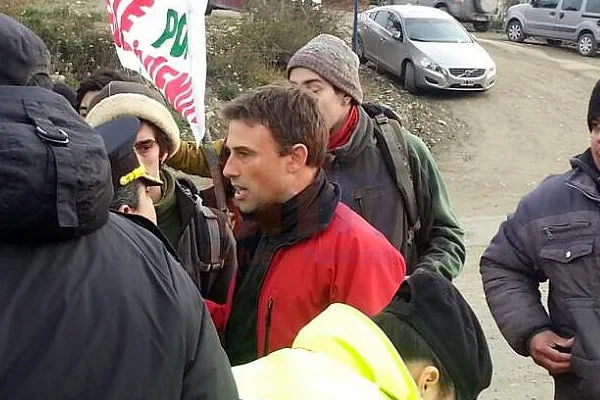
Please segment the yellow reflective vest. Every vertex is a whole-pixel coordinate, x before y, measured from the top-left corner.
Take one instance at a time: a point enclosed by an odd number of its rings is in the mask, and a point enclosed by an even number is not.
[[[282,349],[253,362],[233,368],[241,400],[376,400],[419,400],[420,396],[416,385],[407,367],[389,339],[370,318],[350,306],[342,304],[333,304],[302,329],[294,341],[292,348]]]

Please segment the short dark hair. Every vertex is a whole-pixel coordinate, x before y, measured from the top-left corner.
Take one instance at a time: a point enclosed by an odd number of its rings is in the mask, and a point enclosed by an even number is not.
[[[225,104],[221,109],[221,116],[227,120],[242,120],[249,123],[263,125],[269,129],[274,139],[278,144],[282,155],[289,154],[292,147],[297,144],[304,144],[308,150],[307,165],[313,167],[320,167],[324,160],[327,149],[328,133],[326,126],[315,99],[298,88],[288,85],[269,85],[260,87]]]
[[[90,76],[82,80],[77,90],[76,101],[76,107],[78,111],[82,100],[86,93],[93,91],[99,91],[110,82],[115,81],[124,81],[129,80],[123,72],[117,70],[105,69],[99,69],[92,72]]]
[[[126,185],[116,188],[112,203],[110,208],[115,211],[118,211],[121,206],[125,205],[135,209],[139,209],[139,191],[140,185],[144,185],[138,180],[136,180]]]
[[[431,362],[440,372],[440,387],[444,395],[450,394],[453,390],[454,386],[447,370],[429,345],[415,329],[405,322],[400,320],[392,313],[384,311],[372,318],[372,319],[386,335],[390,340],[404,361],[422,361]]]
[[[76,93],[74,89],[70,86],[66,84],[61,82],[53,83],[52,89],[54,92],[63,96],[75,110],[77,110],[76,99]]]

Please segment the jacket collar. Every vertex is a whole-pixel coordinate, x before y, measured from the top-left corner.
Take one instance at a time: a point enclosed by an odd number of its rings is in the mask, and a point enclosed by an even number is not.
[[[243,214],[245,229],[243,226],[241,236],[247,236],[248,231],[258,228],[268,236],[275,237],[284,237],[290,239],[309,237],[327,228],[333,218],[337,206],[340,200],[341,192],[338,186],[328,181],[324,172],[320,169],[314,182],[294,197],[283,204],[276,204],[258,213],[252,214]]]
[[[300,348],[325,354],[339,361],[372,382],[391,399],[402,400],[416,400],[420,399],[419,391],[413,378],[398,352],[383,331],[369,318],[361,312],[345,304],[333,304],[304,327],[299,333],[293,343],[292,348]]]
[[[566,178],[567,184],[574,187],[579,190],[590,199],[600,202],[600,172],[594,162],[590,148],[583,153],[571,159],[570,162],[573,169],[567,173]]]
[[[571,159],[570,162],[572,167],[581,169],[585,173],[591,178],[595,181],[600,183],[600,172],[593,159],[590,147],[585,152]]]
[[[342,160],[350,160],[357,157],[370,142],[372,139],[372,135],[374,127],[373,122],[366,112],[361,106],[357,106],[358,112],[358,121],[354,130],[346,144],[330,152],[334,158],[339,158]]]
[[[137,225],[147,230],[163,243],[165,247],[174,259],[180,262],[179,255],[173,247],[169,242],[162,232],[153,222],[142,216],[133,214],[126,214],[115,211],[112,212],[125,218],[131,221]]]

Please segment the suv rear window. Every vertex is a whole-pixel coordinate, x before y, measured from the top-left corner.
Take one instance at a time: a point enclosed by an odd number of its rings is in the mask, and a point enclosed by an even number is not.
[[[600,0],[588,0],[587,4],[586,5],[586,12],[595,13],[599,13],[600,15]]]
[[[543,8],[552,9],[556,8],[558,4],[558,0],[538,0],[533,3],[533,4],[535,8]]]

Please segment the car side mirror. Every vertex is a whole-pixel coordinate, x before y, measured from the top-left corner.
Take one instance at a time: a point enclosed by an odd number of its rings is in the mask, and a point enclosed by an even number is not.
[[[402,41],[403,39],[402,32],[401,32],[395,31],[397,32],[392,33],[392,37],[397,40]]]

